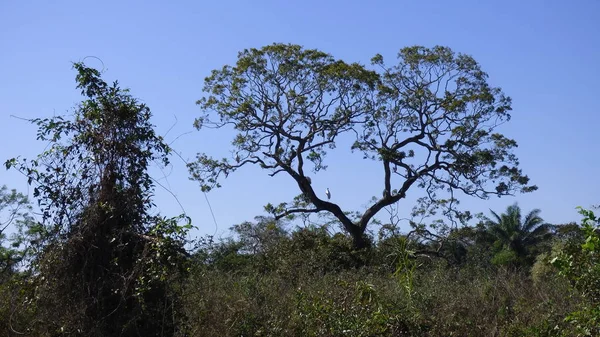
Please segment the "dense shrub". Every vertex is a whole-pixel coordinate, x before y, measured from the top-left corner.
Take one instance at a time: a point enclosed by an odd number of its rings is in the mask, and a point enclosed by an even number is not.
[[[191,336],[557,336],[570,328],[562,319],[581,304],[582,299],[571,292],[568,282],[554,275],[547,275],[545,282],[534,282],[526,270],[510,268],[498,268],[490,263],[485,267],[467,263],[459,264],[449,263],[440,258],[434,259],[420,257],[409,254],[391,254],[395,247],[407,250],[406,241],[400,237],[375,244],[369,250],[358,252],[352,250],[351,239],[341,234],[328,234],[325,230],[313,228],[286,233],[256,254],[242,254],[247,249],[240,242],[232,239],[221,243],[213,243],[213,257],[197,265],[188,281],[183,311],[188,317],[188,330]],[[225,261],[240,260],[239,271],[219,262],[220,257]],[[383,255],[388,256],[387,266],[377,259]],[[396,269],[390,273],[390,263]],[[230,251],[224,247],[237,247]]]

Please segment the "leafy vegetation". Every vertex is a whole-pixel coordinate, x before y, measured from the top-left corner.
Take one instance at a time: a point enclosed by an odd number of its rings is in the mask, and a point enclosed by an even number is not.
[[[482,198],[534,191],[512,151],[517,143],[497,133],[496,127],[509,119],[510,99],[487,83],[487,76],[471,57],[454,53],[446,47],[401,49],[397,66],[386,66],[381,55],[373,58],[374,71],[358,64],[348,64],[322,52],[291,45],[278,44],[241,52],[236,65],[214,71],[204,82],[208,97],[198,101],[206,115],[196,121],[197,128],[231,126],[237,131],[233,160],[216,160],[203,153],[188,167],[205,192],[219,185],[219,178],[247,165],[258,165],[272,174],[286,173],[296,182],[301,194],[291,202],[264,206],[268,214],[231,226],[232,235],[219,241],[209,235],[190,242],[187,238],[193,224],[185,214],[173,217],[158,215],[152,200],[155,183],[147,171],[152,163],[168,166],[171,149],[154,130],[149,109],[116,83],[106,83],[98,71],[76,62],[76,83],[84,98],[71,116],[30,120],[38,129],[37,137],[50,145],[34,160],[15,158],[6,161],[6,168],[19,170],[32,186],[37,205],[31,205],[27,197],[4,186],[0,190],[0,333],[10,336],[600,336],[600,247],[599,220],[592,210],[581,209],[582,224],[553,225],[543,221],[537,208],[524,215],[517,203],[472,225],[472,212],[458,209],[458,194]],[[383,191],[362,214],[341,209],[337,204],[319,197],[307,172],[324,170],[327,151],[346,145],[383,165]],[[401,231],[397,205],[411,188],[425,192],[411,216],[409,231]],[[376,217],[384,209],[390,213],[387,223]],[[356,138],[347,145],[341,139],[349,134]]]
[[[573,252],[563,251],[550,262],[560,270],[560,274],[566,277],[576,289],[580,290],[582,294],[587,301],[585,305],[567,317],[567,320],[574,325],[578,336],[592,336],[600,334],[600,235],[599,231],[600,219],[597,218],[593,211],[580,208],[580,212],[583,216],[582,226],[582,230],[586,240],[580,244],[580,248]]]

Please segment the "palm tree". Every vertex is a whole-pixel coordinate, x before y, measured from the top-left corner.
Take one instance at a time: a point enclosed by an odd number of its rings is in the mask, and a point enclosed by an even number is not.
[[[529,260],[531,249],[550,237],[549,227],[539,215],[541,211],[535,208],[522,219],[520,207],[516,203],[507,208],[505,213],[500,215],[490,210],[492,215],[492,219],[486,217],[485,226],[489,234],[495,239],[496,243],[504,254],[510,254],[515,260],[510,262],[524,262]]]

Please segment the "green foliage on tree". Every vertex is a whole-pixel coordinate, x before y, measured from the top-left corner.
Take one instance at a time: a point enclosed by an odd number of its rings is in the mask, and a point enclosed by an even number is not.
[[[550,239],[549,225],[539,216],[540,210],[534,209],[522,218],[521,209],[516,203],[506,208],[506,212],[499,215],[495,212],[491,210],[492,218],[486,218],[485,225],[488,232],[494,241],[495,254],[492,260],[493,263],[499,265],[509,265],[516,266],[531,265],[535,258],[533,250],[539,244]]]
[[[198,101],[203,113],[195,122],[197,129],[232,127],[237,133],[233,141],[234,158],[218,160],[201,153],[189,167],[193,178],[199,181],[204,192],[219,186],[219,179],[246,165],[256,165],[268,171],[271,176],[284,173],[294,179],[302,195],[294,201],[270,208],[277,219],[297,214],[328,212],[337,218],[352,237],[356,247],[365,247],[364,233],[375,215],[385,207],[404,199],[409,189],[416,187],[423,189],[430,200],[451,207],[457,204],[440,198],[436,193],[450,193],[450,201],[455,199],[455,192],[482,198],[536,190],[518,167],[519,163],[512,151],[518,143],[497,132],[497,127],[510,119],[511,101],[500,89],[487,84],[487,75],[472,57],[456,53],[445,47],[409,47],[401,50],[396,65],[385,65],[382,55],[372,59],[375,71],[357,63],[346,63],[318,50],[306,49],[296,45],[274,44],[258,49],[248,49],[239,53],[237,63],[212,72],[205,80],[204,90],[208,95]],[[309,170],[316,174],[327,168],[326,156],[347,135],[355,138],[349,150],[363,152],[364,158],[380,161],[383,174],[382,187],[384,193],[354,220],[335,203],[321,197],[312,187]]]
[[[37,308],[35,321],[19,329],[41,336],[73,335],[78,336],[157,336],[172,335],[176,328],[177,298],[174,283],[185,270],[185,234],[191,225],[180,225],[180,218],[169,219],[151,214],[154,183],[148,173],[150,163],[168,164],[169,147],[156,135],[150,122],[150,109],[132,96],[116,82],[109,84],[102,80],[99,72],[80,63],[75,63],[77,87],[85,98],[77,107],[72,117],[56,117],[31,120],[38,128],[37,139],[50,143],[47,150],[31,161],[17,158],[6,161],[7,168],[14,167],[25,175],[33,186],[43,217],[44,238],[38,242],[39,253],[32,262],[34,293],[31,305]]]

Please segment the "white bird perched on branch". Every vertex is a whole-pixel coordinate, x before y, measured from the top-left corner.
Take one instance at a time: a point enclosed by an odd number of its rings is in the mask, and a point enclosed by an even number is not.
[[[330,188],[327,188],[325,193],[326,193],[327,198],[330,199],[331,197],[331,193],[329,189]]]

